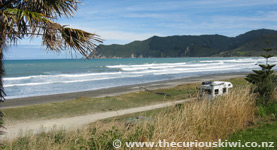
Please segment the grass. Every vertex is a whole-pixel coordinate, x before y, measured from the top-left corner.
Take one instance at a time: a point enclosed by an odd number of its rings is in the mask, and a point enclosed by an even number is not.
[[[242,144],[245,144],[247,142],[256,142],[261,145],[263,141],[264,142],[276,142],[272,145],[276,148],[277,146],[277,142],[276,144],[277,138],[277,121],[272,122],[274,123],[264,123],[264,125],[256,127],[257,128],[250,128],[246,130],[238,131],[232,134],[227,140],[230,142],[237,142],[240,140]],[[227,149],[230,150],[244,149],[246,148],[234,148],[228,147],[230,148],[219,148],[223,150]],[[268,150],[273,149],[275,148],[263,147],[265,148],[260,147],[259,150]],[[249,149],[251,149],[250,147]]]
[[[274,148],[266,147],[260,147],[257,149],[261,150],[265,150],[276,149],[277,145],[276,140],[277,142],[277,91],[277,87],[273,93],[272,100],[272,101],[269,105],[262,107],[258,107],[256,111],[257,114],[254,125],[253,125],[249,128],[245,130],[241,130],[237,131],[230,136],[227,140],[230,142],[234,142],[241,141],[242,144],[245,144],[247,142],[256,142],[260,145],[262,145],[262,142],[276,142],[271,146],[274,146]],[[230,150],[243,149],[247,149],[245,148],[238,148],[231,147],[227,148],[217,148],[221,150],[227,149]]]
[[[160,103],[167,101],[171,101],[184,99],[196,96],[197,91],[196,87],[200,84],[192,83],[194,84],[187,84],[178,86],[173,88],[162,89],[154,90],[157,92],[164,92],[170,95],[166,97],[154,93],[148,92],[143,91],[125,94],[118,96],[98,98],[92,98],[84,97],[73,100],[71,100],[64,102],[53,103],[36,105],[13,108],[2,109],[2,111],[5,115],[5,121],[10,121],[35,120],[51,119],[55,118],[68,117],[82,115],[92,113],[109,111],[137,107]]]
[[[234,132],[247,128],[249,125],[254,123],[255,115],[255,104],[254,106],[255,95],[250,94],[249,88],[240,87],[232,90],[232,92],[226,96],[217,99],[213,101],[194,101],[173,107],[170,107],[153,111],[145,114],[146,117],[153,118],[150,120],[146,120],[142,123],[136,123],[132,125],[126,125],[124,118],[120,118],[116,121],[107,120],[103,122],[98,122],[90,125],[89,127],[73,131],[58,130],[54,130],[51,132],[43,132],[38,135],[26,135],[13,140],[5,141],[4,144],[6,145],[3,149],[69,149],[113,149],[112,144],[113,140],[120,139],[122,142],[127,141],[157,141],[160,139],[165,139],[168,141],[207,141],[215,141],[220,138],[225,139]],[[122,149],[128,149],[123,145]],[[126,117],[133,117],[131,115]]]
[[[242,89],[240,88],[235,90],[231,93],[226,96],[219,98],[211,102],[207,101],[193,102],[186,104],[184,104],[184,108],[180,110],[172,111],[174,112],[162,115],[161,118],[167,118],[165,119],[161,119],[160,126],[160,130],[166,131],[155,138],[159,139],[166,139],[171,140],[178,139],[182,139],[182,141],[192,141],[196,140],[203,141],[214,140],[225,137],[231,133],[235,130],[244,128],[249,122],[253,122],[254,116],[254,95],[249,95],[249,89]],[[161,126],[166,124],[169,126]],[[186,137],[182,136],[186,135]]]

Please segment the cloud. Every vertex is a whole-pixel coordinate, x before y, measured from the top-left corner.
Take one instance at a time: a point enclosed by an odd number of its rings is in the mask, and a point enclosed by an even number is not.
[[[153,33],[147,32],[148,33],[140,32],[133,32],[118,30],[111,30],[95,28],[82,26],[74,24],[71,24],[70,26],[75,28],[84,30],[91,33],[96,33],[94,34],[100,35],[101,38],[105,40],[104,43],[107,44],[116,44],[113,41],[119,42],[117,44],[125,44],[126,43],[131,42],[135,40],[144,40],[153,36],[154,35],[160,36],[163,34],[151,32]]]
[[[104,39],[111,40],[118,40],[127,41],[140,40],[144,40],[151,37],[151,36],[155,35],[159,35],[161,34],[151,33],[138,33],[132,32],[116,31],[99,31],[99,35],[101,35]]]
[[[227,16],[229,15],[221,16],[214,16],[213,19],[214,21],[226,23],[239,23],[244,22],[242,23],[249,22],[266,22],[264,21],[273,22],[277,22],[277,11],[270,11],[265,13],[258,12],[257,11],[258,15],[252,16]]]
[[[174,20],[174,22],[179,21],[190,18],[188,16],[188,15],[180,13],[130,13],[128,14],[123,14],[122,17],[132,18],[147,19],[156,19],[162,21],[168,21],[173,22]]]
[[[247,7],[251,7],[255,6],[262,7],[266,5],[273,5],[277,4],[277,0],[268,0],[264,1],[258,0],[206,0],[188,0],[184,1],[176,0],[143,0],[139,1],[118,1],[117,3],[109,2],[105,3],[105,5],[101,4],[95,5],[94,4],[92,8],[87,8],[83,10],[80,11],[85,13],[77,13],[80,15],[96,15],[94,16],[105,14],[109,14],[114,15],[127,13],[142,12],[157,12],[161,11],[180,10],[190,9],[190,10],[198,8],[206,8],[201,10],[202,9],[195,10],[192,12],[199,11],[206,11],[210,9],[219,8],[226,8]],[[86,6],[87,5],[91,5],[94,3],[92,2],[84,2]]]

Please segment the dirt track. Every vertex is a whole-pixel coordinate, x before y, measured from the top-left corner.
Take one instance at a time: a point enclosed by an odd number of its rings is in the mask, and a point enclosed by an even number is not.
[[[31,121],[18,123],[14,124],[10,124],[6,125],[7,129],[6,130],[7,133],[3,136],[0,136],[2,138],[6,138],[11,139],[16,137],[21,133],[25,133],[31,131],[34,133],[38,133],[42,131],[48,131],[52,129],[53,129],[53,127],[59,128],[70,129],[75,129],[96,121],[99,120],[117,116],[134,113],[146,111],[155,109],[174,105],[179,103],[183,103],[187,101],[194,100],[192,99],[187,99],[185,100],[181,100],[173,102],[169,102],[158,104],[147,106],[140,107],[121,110],[115,111],[110,111],[108,112],[91,114],[80,116],[65,118],[47,120],[39,121]]]

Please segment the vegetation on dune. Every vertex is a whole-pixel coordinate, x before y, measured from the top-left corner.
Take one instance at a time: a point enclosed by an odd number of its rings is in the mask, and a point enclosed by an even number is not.
[[[277,121],[269,123],[264,123],[260,126],[254,128],[250,128],[246,130],[238,131],[231,135],[228,139],[228,141],[233,142],[241,141],[241,143],[250,142],[256,142],[259,144],[261,144],[263,142],[275,142],[273,146],[276,148],[277,146],[277,142],[276,144],[277,138]],[[227,148],[218,148],[221,150],[238,150],[243,149],[245,148],[229,147]],[[265,147],[263,148],[261,147],[257,149],[260,150],[270,150],[275,148],[271,148]],[[277,110],[277,105],[276,108]],[[249,149],[251,149],[250,147]]]
[[[277,104],[275,100],[276,100],[276,95],[277,81],[277,76],[274,72],[273,68],[277,64],[270,64],[269,65],[268,60],[275,55],[270,55],[270,51],[272,51],[272,48],[264,48],[265,53],[261,56],[265,58],[265,64],[260,64],[261,70],[253,70],[254,73],[247,75],[246,80],[253,85],[253,92],[258,94],[258,97],[256,101],[256,104],[259,110],[261,116],[266,116],[269,110]],[[277,118],[277,110],[273,111],[270,111],[275,118]],[[267,45],[271,44],[269,43],[271,42],[267,41]],[[277,108],[272,108],[275,109]]]
[[[2,110],[6,115],[5,120],[7,124],[11,123],[23,121],[34,120],[41,120],[68,117],[83,115],[91,113],[110,111],[118,110],[155,104],[165,102],[185,99],[195,97],[199,94],[199,83],[189,83],[187,84],[179,85],[176,87],[153,90],[152,92],[143,91],[124,94],[116,96],[97,98],[81,97],[74,100],[70,100],[63,102],[36,105],[20,107],[12,108],[5,108]],[[244,87],[247,82],[242,78],[234,78],[229,80],[237,87]],[[165,93],[171,96],[166,96],[153,93],[154,92],[159,93]]]
[[[119,57],[125,58],[132,57],[199,57],[220,56],[224,56],[228,57],[233,56],[258,56],[262,54],[261,49],[265,46],[264,41],[267,39],[272,39],[274,45],[276,45],[277,43],[275,39],[277,39],[277,31],[273,30],[262,29],[258,30],[254,30],[240,35],[236,37],[228,37],[220,35],[211,35],[189,36],[176,36],[162,37],[154,36],[150,38],[143,41],[135,41],[125,45],[100,45],[97,49],[97,51],[89,56],[94,57],[108,57],[106,58]],[[277,54],[277,51],[273,51],[273,53]]]
[[[93,124],[87,128],[72,131],[58,130],[46,133],[42,133],[38,135],[26,135],[10,141],[6,141],[4,149],[114,149],[112,142],[116,139],[120,139],[122,142],[135,141],[141,142],[146,141],[157,141],[160,139],[165,139],[168,141],[192,141],[196,140],[201,141],[212,141],[217,140],[220,138],[225,138],[234,131],[245,128],[246,127],[254,122],[255,102],[256,97],[254,93],[249,95],[250,89],[248,88],[236,88],[228,96],[219,98],[212,102],[206,101],[194,101],[181,105],[160,110],[152,115],[146,117],[153,118],[141,124],[126,125],[124,121],[119,123],[115,126],[110,128],[103,128],[104,124],[100,122]],[[123,145],[122,145],[122,149],[129,149]],[[109,123],[113,125],[114,121]],[[109,124],[107,121],[105,124]]]
[[[80,149],[115,149],[112,144],[115,139],[119,139],[123,142],[145,142],[150,141],[156,142],[161,139],[166,139],[166,141],[210,141],[216,141],[219,139],[226,139],[229,141],[236,141],[241,140],[243,142],[248,140],[257,142],[262,141],[273,141],[276,136],[274,133],[276,119],[277,111],[277,107],[276,103],[271,105],[263,110],[266,116],[261,117],[260,112],[256,106],[256,100],[259,95],[256,93],[251,93],[252,90],[247,81],[242,78],[229,79],[235,86],[228,95],[216,99],[212,101],[193,101],[171,107],[117,117],[93,123],[89,126],[76,130],[66,130],[54,128],[51,132],[43,132],[37,135],[31,133],[24,135],[12,140],[5,140],[2,149]],[[156,92],[168,92],[174,96],[180,90],[186,91],[194,88],[184,85],[169,89],[161,89]],[[117,98],[121,100],[134,98],[134,94],[127,94]],[[137,116],[144,116],[145,120],[129,122],[131,118],[137,118]],[[277,88],[272,94],[272,98],[277,101]],[[121,149],[130,149],[126,145],[122,145]],[[254,129],[244,130],[249,127]],[[269,133],[266,135],[261,132]],[[262,125],[262,127],[254,128]],[[260,139],[265,136],[267,138]],[[147,99],[147,94],[144,98]]]
[[[276,149],[277,145],[276,140],[277,142],[277,129],[276,131],[277,125],[277,89],[276,87],[274,91],[273,91],[271,99],[269,104],[264,106],[258,105],[260,106],[256,106],[254,124],[249,128],[245,130],[239,130],[235,132],[228,137],[227,140],[231,142],[236,142],[240,141],[241,143],[250,142],[255,142],[259,144],[263,142],[274,142],[274,148],[263,147],[259,147],[259,150],[265,150]],[[217,149],[232,150],[243,149],[245,148],[229,147],[227,148],[219,148]],[[257,96],[258,99],[261,96]]]
[[[0,71],[0,101],[3,102],[5,94],[4,92],[2,78],[4,74],[3,62],[3,52],[5,49],[7,44],[16,44],[18,40],[24,38],[28,38],[32,39],[41,35],[42,39],[42,44],[48,50],[59,52],[65,50],[70,52],[75,51],[79,52],[84,56],[88,58],[88,55],[98,46],[94,43],[102,42],[98,35],[86,32],[79,29],[70,28],[70,27],[56,23],[56,19],[60,17],[71,17],[77,10],[77,6],[80,2],[76,0],[1,0],[0,3]],[[3,123],[2,119],[3,115],[0,111],[0,128]]]
[[[73,100],[62,102],[53,103],[21,107],[13,108],[6,108],[2,110],[6,115],[5,120],[7,123],[24,121],[31,120],[41,120],[57,118],[77,116],[92,113],[118,110],[155,104],[164,102],[184,99],[197,96],[198,90],[196,88],[199,84],[193,83],[190,84],[180,85],[176,87],[163,89],[153,90],[155,92],[162,93],[166,93],[171,96],[159,95],[151,92],[143,91],[125,94],[117,96],[98,98],[93,98],[83,97]]]

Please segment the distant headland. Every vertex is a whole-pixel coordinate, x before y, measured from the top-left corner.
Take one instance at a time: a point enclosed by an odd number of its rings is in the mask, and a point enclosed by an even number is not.
[[[276,47],[273,47],[277,45],[277,31],[268,29],[260,29],[258,30],[253,30],[239,35],[235,37],[229,37],[221,35],[201,35],[197,36],[191,35],[183,35],[163,37],[154,36],[148,39],[141,41],[134,41],[130,43],[123,45],[114,44],[110,45],[99,45],[96,50],[92,53],[90,55],[91,58],[147,58],[182,57],[226,57],[241,56],[245,57],[250,56],[258,56],[262,54],[263,50],[266,46],[265,41],[270,40],[273,49],[274,49],[273,54],[277,55]]]

